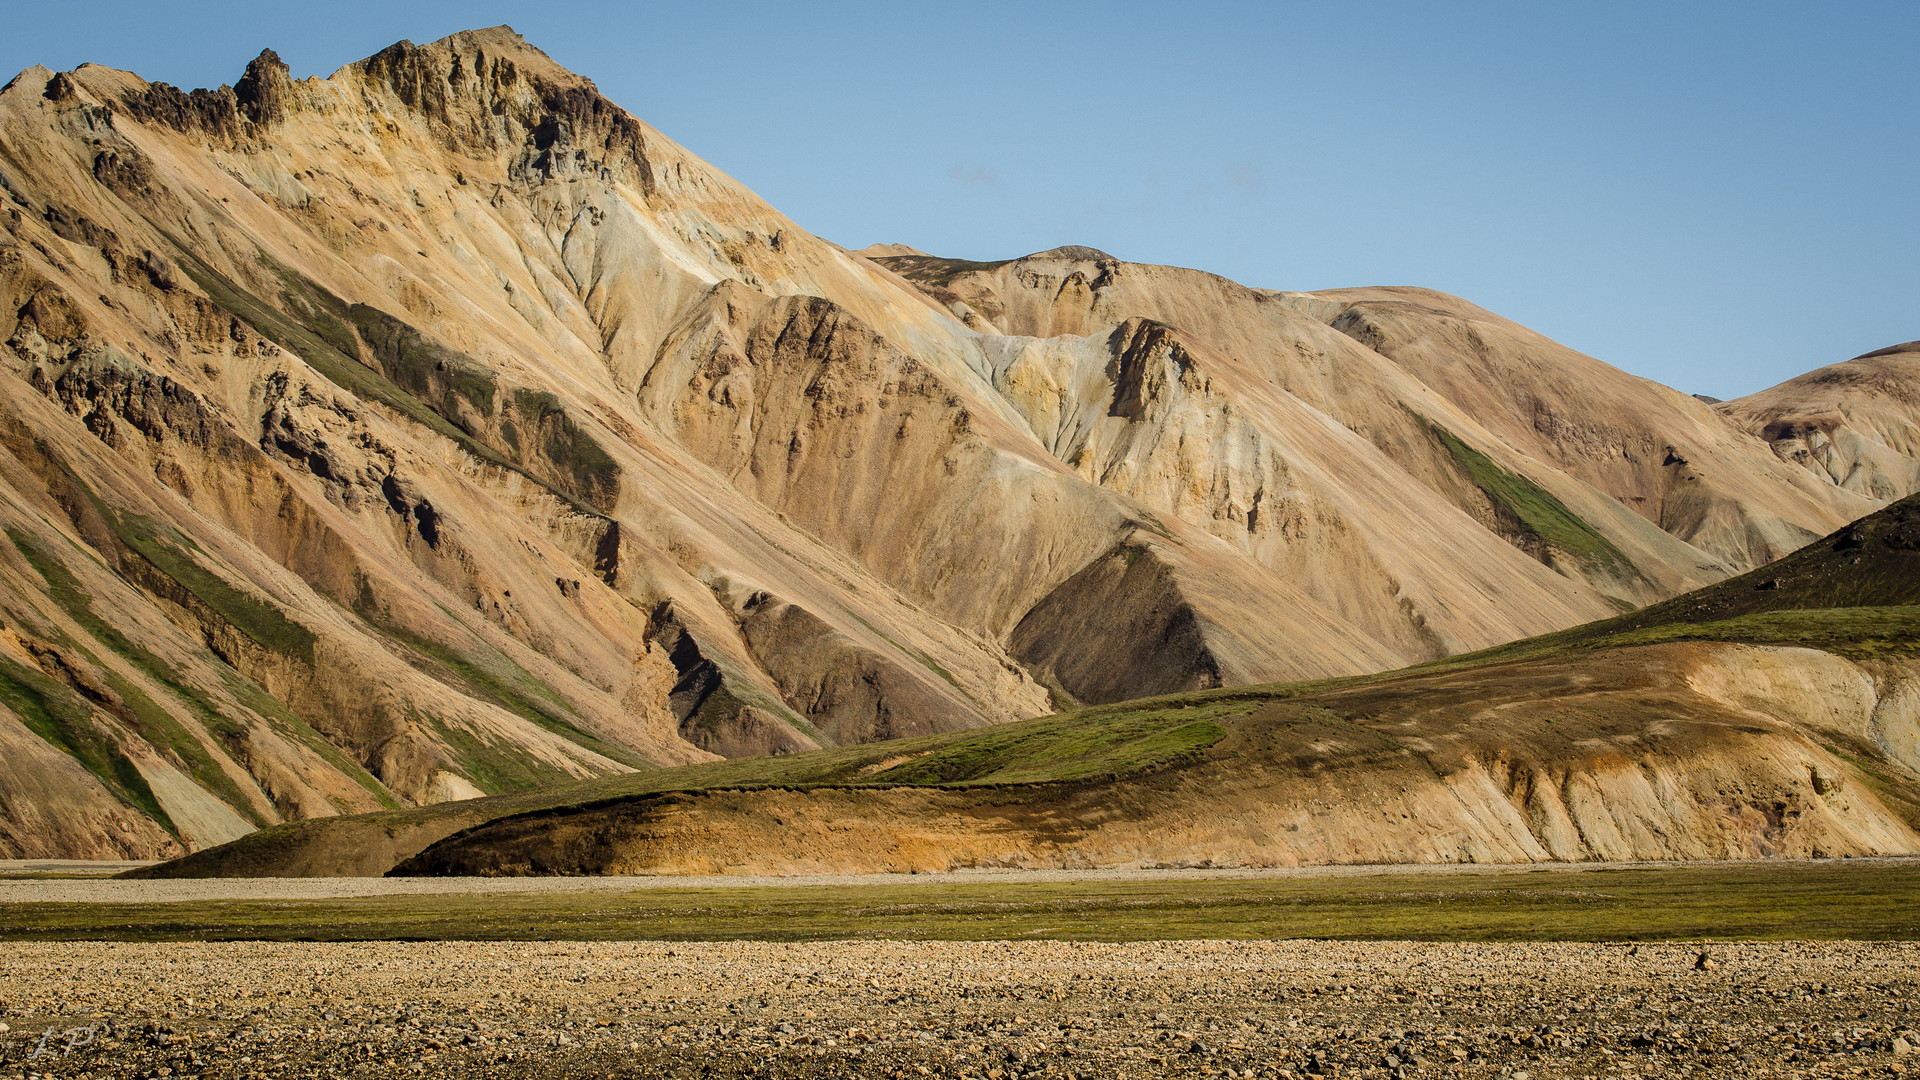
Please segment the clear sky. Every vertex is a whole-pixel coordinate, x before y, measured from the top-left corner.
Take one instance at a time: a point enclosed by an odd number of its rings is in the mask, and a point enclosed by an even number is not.
[[[404,37],[423,42],[466,28],[506,23],[654,126],[743,181],[809,230],[848,246],[897,241],[943,255],[987,260],[1078,242],[1130,260],[1201,267],[1255,286],[1290,289],[1406,283],[1449,290],[1619,366],[1688,391],[1728,398],[1920,333],[1920,3],[1197,3],[1015,4],[569,3],[87,3],[74,3],[9,5],[0,39],[0,79],[36,62],[61,70],[92,60],[186,87],[231,83],[261,47],[274,47],[299,76],[325,73]]]

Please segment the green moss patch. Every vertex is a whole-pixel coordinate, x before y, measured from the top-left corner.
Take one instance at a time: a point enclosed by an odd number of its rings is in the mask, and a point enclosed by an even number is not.
[[[360,344],[351,324],[350,307],[346,302],[310,280],[274,262],[262,254],[257,257],[260,262],[271,269],[280,283],[280,299],[284,309],[291,313],[296,320],[332,348],[347,357],[359,358]]]
[[[619,465],[591,435],[573,421],[558,398],[544,391],[517,389],[512,396],[513,411],[517,422],[513,445],[521,446],[521,432],[531,432],[540,454],[553,466],[559,480],[574,494],[599,508],[610,510],[617,500],[621,471]]]
[[[1858,660],[1920,654],[1920,606],[1822,609],[1763,612],[1707,622],[1669,624],[1626,631],[1591,640],[1588,647],[1613,647],[1677,640],[1705,640],[1817,648]]]
[[[461,772],[481,790],[490,794],[524,791],[566,782],[573,779],[569,774],[538,762],[518,748],[502,748],[461,725],[430,716],[420,716],[415,719],[434,730],[446,744]]]
[[[93,708],[76,693],[40,672],[0,657],[0,704],[4,704],[43,740],[70,755],[117,796],[178,837],[178,831],[131,760],[93,722]]]
[[[671,887],[530,893],[405,895],[318,901],[224,901],[154,904],[0,904],[0,940],[444,940],[704,941],[909,940],[1275,940],[1489,941],[1920,940],[1920,867],[1907,863],[1809,863],[1784,860],[1768,864],[1358,873],[1125,881],[934,881],[860,886]]]
[[[178,544],[192,541],[176,531],[137,514],[116,512],[102,504],[101,508],[119,539],[162,573],[173,580],[251,640],[270,651],[312,665],[316,636],[307,628],[284,615],[278,607],[236,587],[203,566]]]
[[[402,646],[416,657],[416,667],[475,698],[490,702],[562,738],[609,759],[639,770],[652,770],[658,766],[636,752],[605,741],[577,727],[579,715],[561,695],[506,656],[492,649],[484,659],[474,659],[447,645],[405,629],[376,622],[361,613],[370,628]],[[571,779],[564,772],[509,763],[515,755],[494,752],[478,737],[458,725],[436,721],[433,727],[449,740],[469,778],[491,794]]]
[[[352,779],[372,796],[384,809],[398,809],[401,805],[380,781],[358,763],[347,757],[340,748],[295,714],[286,705],[243,676],[227,669],[227,688],[241,704],[271,723],[278,729],[317,754],[333,768]]]
[[[860,615],[847,611],[859,623],[902,654],[914,660],[941,678],[973,702],[972,695],[967,693],[951,673],[926,653],[904,645],[882,631]]]
[[[1420,416],[1429,433],[1443,445],[1470,482],[1485,494],[1497,511],[1520,536],[1567,555],[1589,570],[1598,570],[1617,577],[1640,575],[1629,558],[1613,543],[1551,494],[1524,476],[1506,470],[1442,426]]]
[[[984,262],[928,256],[886,256],[873,260],[917,284],[940,287],[948,285],[962,275],[978,272],[991,272],[1013,260],[988,261]]]
[[[59,560],[22,532],[9,528],[9,539],[47,583],[49,594],[98,644],[118,655],[165,688],[191,710],[203,729],[234,748],[247,738],[247,725],[227,715],[218,701],[191,684],[175,667],[128,639],[94,610],[92,598]],[[199,741],[165,709],[131,683],[109,671],[109,679],[141,723],[137,725],[142,737],[160,747],[172,749],[196,781],[252,823],[263,824],[251,801]],[[246,692],[235,695],[259,716],[274,721],[304,744],[322,752],[333,765],[372,791],[385,807],[398,805],[379,782],[253,683],[223,667]]]
[[[342,302],[303,301],[293,305],[297,319],[272,307],[225,277],[183,246],[178,247],[182,267],[215,304],[249,324],[256,332],[293,352],[325,378],[361,398],[378,403],[454,441],[476,457],[503,467],[513,467],[506,459],[454,425],[381,374],[355,359],[359,345],[346,321],[348,307]],[[296,290],[283,296],[307,296],[308,292]]]
[[[1039,783],[1119,776],[1190,758],[1223,739],[1226,731],[1210,717],[1237,715],[1251,710],[1247,705],[1231,704],[1205,709],[1160,710],[1132,713],[1089,723],[1064,718],[987,728],[866,778],[864,782],[906,784],[982,784]]]
[[[1634,625],[1634,617],[1613,619],[1416,666],[1408,671],[1433,671],[1476,666],[1485,663],[1558,656],[1604,649],[1678,641],[1704,641],[1814,648],[1855,659],[1920,655],[1920,606],[1764,611],[1727,618]]]
[[[554,487],[449,420],[379,372],[356,359],[359,345],[349,326],[350,307],[316,286],[283,294],[297,314],[314,325],[310,327],[247,292],[176,241],[181,268],[221,308],[241,319],[264,337],[293,352],[327,380],[366,401],[374,402],[452,441],[480,461],[523,474],[583,514],[605,516],[578,497]],[[291,271],[281,271],[284,281]]]
[[[366,304],[352,304],[346,315],[389,379],[402,388],[433,406],[448,420],[458,423],[459,411],[455,399],[462,399],[483,416],[493,415],[497,382],[492,370],[460,353],[428,339],[411,325]]]

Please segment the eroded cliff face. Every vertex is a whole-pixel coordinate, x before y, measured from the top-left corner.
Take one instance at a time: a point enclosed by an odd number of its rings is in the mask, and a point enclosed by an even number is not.
[[[1447,297],[1274,294],[1074,248],[948,274],[907,251],[870,261],[817,239],[503,28],[392,48],[323,79],[294,80],[268,51],[230,88],[185,92],[112,69],[27,70],[0,91],[0,520],[0,741],[1,855],[155,855],[204,846],[275,821],[469,797],[671,764],[966,728],[1040,714],[1067,698],[1102,700],[1189,687],[1366,672],[1565,626],[1710,579],[1829,528],[1878,498],[1788,464],[1693,401],[1637,381],[1633,403],[1609,404],[1625,377]],[[1464,333],[1480,366],[1442,378]],[[1568,426],[1582,399],[1604,419]]]

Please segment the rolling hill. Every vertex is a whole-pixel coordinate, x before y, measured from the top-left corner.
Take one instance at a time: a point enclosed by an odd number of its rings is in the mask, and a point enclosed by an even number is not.
[[[1920,496],[1913,495],[1772,565],[1629,615],[1396,672],[1318,682],[1204,691],[1087,709],[990,729],[788,756],[698,765],[523,795],[283,826],[137,874],[141,876],[926,872],[978,867],[1266,866],[1319,863],[1498,862],[1920,854]]]

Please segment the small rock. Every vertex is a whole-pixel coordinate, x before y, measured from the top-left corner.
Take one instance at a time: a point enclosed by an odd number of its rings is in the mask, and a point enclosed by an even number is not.
[[[1897,1037],[1892,1041],[1891,1051],[1894,1056],[1908,1056],[1920,1049],[1902,1037]]]
[[[1719,968],[1720,964],[1704,951],[1697,956],[1694,968],[1701,971],[1713,971]]]

